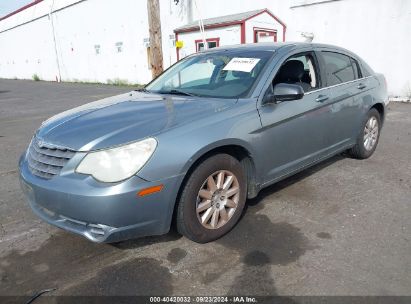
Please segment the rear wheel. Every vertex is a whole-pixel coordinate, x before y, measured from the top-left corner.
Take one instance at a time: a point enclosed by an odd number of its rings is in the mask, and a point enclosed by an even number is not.
[[[378,144],[381,126],[381,120],[379,112],[373,108],[368,113],[361,127],[361,131],[357,138],[357,141],[355,146],[349,150],[350,155],[356,158],[361,159],[365,159],[371,156],[374,152]]]
[[[179,199],[177,210],[177,230],[186,237],[196,242],[203,243],[218,239],[232,229],[239,219],[245,204],[247,189],[246,176],[240,162],[232,156],[225,154],[217,154],[203,161],[192,173],[185,184]]]

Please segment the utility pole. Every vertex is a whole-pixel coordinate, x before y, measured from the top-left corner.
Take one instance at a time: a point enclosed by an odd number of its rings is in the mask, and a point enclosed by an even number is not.
[[[149,25],[150,50],[150,57],[151,69],[153,78],[157,77],[163,70],[163,65],[162,42],[161,26],[160,13],[160,9],[159,0],[147,0],[148,21]]]

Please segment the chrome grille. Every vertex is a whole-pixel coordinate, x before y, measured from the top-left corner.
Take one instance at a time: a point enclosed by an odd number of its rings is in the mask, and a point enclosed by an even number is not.
[[[54,176],[59,174],[61,170],[65,165],[74,155],[75,151],[65,148],[56,146],[42,142],[40,144],[37,138],[34,138],[31,143],[29,147],[27,156],[28,164],[30,171],[35,175],[46,179],[50,179]]]

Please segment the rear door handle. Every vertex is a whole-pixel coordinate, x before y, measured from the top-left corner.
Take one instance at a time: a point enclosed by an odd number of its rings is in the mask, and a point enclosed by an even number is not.
[[[361,83],[359,84],[358,84],[357,88],[361,90],[367,87],[366,86],[366,85]]]
[[[320,95],[316,98],[316,102],[323,102],[329,99],[329,97],[325,95]]]

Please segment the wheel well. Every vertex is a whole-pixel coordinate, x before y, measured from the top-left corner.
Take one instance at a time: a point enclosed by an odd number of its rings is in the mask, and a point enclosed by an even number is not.
[[[218,147],[206,152],[200,157],[192,164],[187,172],[179,192],[180,192],[185,183],[186,179],[190,176],[192,172],[201,162],[210,157],[217,154],[226,154],[230,155],[235,158],[240,162],[244,169],[246,173],[247,177],[247,185],[248,193],[247,197],[250,198],[257,196],[258,192],[256,185],[256,180],[255,167],[254,162],[248,150],[241,146],[237,145],[227,145]]]
[[[371,109],[374,108],[379,112],[381,118],[381,122],[383,122],[385,117],[383,116],[385,115],[384,110],[385,112],[384,106],[380,103],[376,103],[378,104],[374,104],[371,108]]]
[[[190,175],[201,162],[210,157],[217,154],[227,154],[232,156],[238,160],[242,165],[246,173],[247,177],[247,187],[248,191],[247,198],[253,198],[257,196],[259,190],[257,186],[256,179],[255,167],[254,162],[248,150],[243,147],[238,145],[227,145],[215,148],[205,153],[201,156],[191,165],[184,178],[181,184],[179,189],[175,206],[173,214],[173,223],[175,218],[176,213],[177,203],[180,199],[181,193]]]

